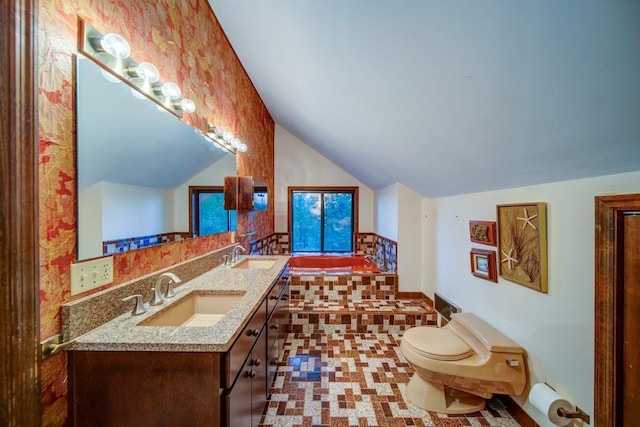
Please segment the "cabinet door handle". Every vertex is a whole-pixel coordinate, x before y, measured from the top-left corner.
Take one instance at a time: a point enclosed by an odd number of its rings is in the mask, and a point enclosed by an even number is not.
[[[256,359],[255,361],[254,359],[253,365],[256,366],[260,366],[261,362],[261,360],[260,359]]]
[[[271,329],[273,330],[278,329],[279,325],[278,327],[278,324],[271,324],[270,326],[270,330]]]
[[[247,372],[247,377],[250,378],[254,378],[256,376],[256,372],[252,370]]]
[[[258,336],[260,332],[260,330],[258,329],[251,329],[253,330],[248,330],[246,334],[248,335],[246,336]]]
[[[271,295],[270,298],[272,300],[277,300],[278,298],[278,296],[276,295]]]

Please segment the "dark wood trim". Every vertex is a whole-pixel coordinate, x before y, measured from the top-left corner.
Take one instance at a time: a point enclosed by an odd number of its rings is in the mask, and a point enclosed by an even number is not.
[[[288,217],[287,219],[290,249],[292,248],[292,237],[291,233],[292,227],[292,192],[297,191],[321,192],[324,191],[328,192],[335,191],[349,191],[353,192],[354,198],[353,214],[354,216],[354,225],[352,233],[352,248],[355,248],[355,241],[356,235],[359,234],[359,187],[355,186],[288,186]]]
[[[640,193],[639,194],[595,197],[595,366],[594,389],[594,425],[605,427],[616,427],[621,421],[620,408],[616,407],[621,385],[620,377],[622,373],[617,370],[622,322],[619,302],[622,297],[621,258],[617,254],[622,254],[619,222],[624,211],[640,210]]]
[[[0,36],[3,62],[0,68],[0,113],[1,117],[0,182],[0,274],[2,281],[0,288],[0,346],[3,354],[0,360],[0,426],[40,426],[41,420],[39,374],[40,358],[39,335],[38,189],[37,136],[37,24],[38,0],[11,0],[2,3],[0,17]]]

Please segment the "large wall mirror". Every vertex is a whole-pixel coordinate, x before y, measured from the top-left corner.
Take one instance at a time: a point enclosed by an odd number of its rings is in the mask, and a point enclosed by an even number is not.
[[[189,213],[189,186],[223,186],[223,176],[236,175],[236,162],[235,155],[215,144],[191,127],[89,59],[78,54],[77,63],[77,165],[78,179],[78,260],[86,259],[192,237]]]

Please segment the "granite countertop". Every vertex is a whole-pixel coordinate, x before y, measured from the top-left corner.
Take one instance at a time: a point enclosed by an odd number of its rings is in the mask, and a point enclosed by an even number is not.
[[[212,269],[175,288],[176,297],[166,300],[162,306],[148,306],[148,312],[134,317],[130,311],[78,337],[68,350],[75,351],[149,351],[202,352],[225,352],[229,349],[251,317],[261,305],[271,286],[284,268],[289,258],[288,256],[241,256],[238,263],[247,258],[277,260],[269,269],[237,268],[222,265]],[[138,325],[157,313],[170,307],[193,291],[213,291],[232,294],[244,291],[244,295],[219,322],[212,326],[144,326]],[[132,309],[134,301],[128,301]]]

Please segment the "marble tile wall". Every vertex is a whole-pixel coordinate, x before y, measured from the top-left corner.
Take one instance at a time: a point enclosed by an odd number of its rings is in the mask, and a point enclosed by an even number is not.
[[[396,271],[397,267],[397,242],[391,240],[378,235],[374,233],[357,233],[355,239],[354,253],[374,256],[379,262],[382,267],[383,271]],[[260,255],[279,254],[286,254],[290,253],[289,237],[288,233],[274,233],[252,242],[251,243],[251,253]]]

